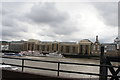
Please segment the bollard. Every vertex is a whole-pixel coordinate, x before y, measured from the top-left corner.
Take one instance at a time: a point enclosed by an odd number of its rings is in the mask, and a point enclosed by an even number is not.
[[[99,80],[107,80],[107,71],[108,73],[107,68],[105,65],[106,65],[106,59],[104,55],[104,46],[101,46],[101,50],[100,61],[100,72],[99,70],[101,77],[100,75]]]
[[[60,62],[58,62],[58,69],[57,76],[59,76],[59,74]]]
[[[22,59],[22,73],[24,69],[24,59]]]

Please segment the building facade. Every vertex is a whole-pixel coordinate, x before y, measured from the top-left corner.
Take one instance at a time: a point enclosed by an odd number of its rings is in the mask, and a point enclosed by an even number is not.
[[[92,43],[90,40],[86,39],[80,41],[79,43],[75,42],[59,42],[55,41],[51,42],[45,42],[33,39],[31,39],[27,41],[14,41],[10,42],[9,49],[9,50],[14,51],[39,51],[41,53],[50,53],[57,52],[71,54],[80,54],[87,55],[91,55]]]
[[[25,41],[25,45],[24,45],[26,49],[24,50],[29,51],[39,51],[40,49],[40,41],[38,40],[33,39],[29,39],[26,43]]]
[[[33,39],[29,39],[28,41],[13,41],[9,43],[9,50],[14,51],[37,51],[41,53],[51,53],[56,52],[70,54],[77,54],[88,55],[92,55],[99,56],[101,52],[100,53],[100,49],[101,45],[107,46],[106,49],[106,54],[109,55],[113,55],[117,53],[118,54],[120,50],[120,49],[115,48],[118,46],[116,44],[118,40],[114,40],[116,41],[113,43],[106,43],[100,44],[99,39],[98,41],[98,36],[96,36],[96,41],[94,43],[92,42],[88,39],[84,39],[78,42],[56,42],[58,41],[49,42],[41,41]],[[120,43],[119,46],[120,48]]]
[[[101,45],[99,41],[98,36],[96,36],[96,40],[93,44],[92,51],[92,55],[97,56],[101,55],[100,54],[100,49]]]
[[[67,54],[72,53],[74,53],[72,54],[78,53],[78,44],[75,42],[60,42],[59,45],[59,52],[64,53],[69,53]]]
[[[92,50],[91,51],[92,47],[92,42],[90,40],[86,39],[82,40],[78,43],[74,42],[56,42],[58,41],[50,42],[44,42],[37,40],[35,40],[31,39],[27,41],[26,46],[27,50],[25,51],[38,51],[42,53],[50,53],[57,52],[70,54],[69,53],[75,54],[79,54],[90,55]]]
[[[103,43],[100,45],[104,46],[105,49],[104,50],[105,55],[110,56],[118,56],[117,53],[116,44],[112,43]]]
[[[20,52],[21,51],[25,51],[27,46],[26,46],[25,42],[26,43],[25,41],[13,41],[9,43],[9,50],[11,51],[15,51]]]
[[[81,40],[78,45],[78,53],[80,54],[87,55],[91,55],[92,49],[92,44],[93,44],[90,40],[86,39],[82,40]]]
[[[0,51],[3,50],[9,50],[9,42],[3,41],[1,41],[0,44]]]

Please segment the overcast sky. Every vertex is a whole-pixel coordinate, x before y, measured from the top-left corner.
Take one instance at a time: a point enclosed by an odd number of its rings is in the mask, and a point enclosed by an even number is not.
[[[41,41],[79,41],[83,39],[88,39],[94,42],[95,40],[95,36],[98,35],[99,37],[100,42],[113,42],[113,41],[118,35],[118,3],[116,2],[25,2],[5,2],[3,3],[2,4],[2,10],[0,10],[2,17],[2,39],[5,40],[20,40],[37,39]]]

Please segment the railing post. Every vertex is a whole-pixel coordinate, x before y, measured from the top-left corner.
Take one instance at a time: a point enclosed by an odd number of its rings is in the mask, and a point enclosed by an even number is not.
[[[104,46],[101,46],[101,50],[100,61],[100,71],[99,72],[101,76],[100,75],[99,80],[107,80],[107,67],[105,66],[106,64],[106,60],[104,54]]]
[[[59,76],[59,72],[60,66],[60,62],[58,62],[58,69],[57,76]]]
[[[22,59],[22,73],[24,69],[24,59]]]
[[[3,63],[2,61],[2,65],[5,65],[4,61]]]

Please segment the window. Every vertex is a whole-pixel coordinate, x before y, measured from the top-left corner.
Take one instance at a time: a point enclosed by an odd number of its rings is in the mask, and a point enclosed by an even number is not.
[[[66,52],[69,53],[69,46],[66,46]]]
[[[88,54],[88,45],[86,45],[85,48],[85,54]]]
[[[94,51],[96,47],[96,46],[94,44],[93,49]]]
[[[83,48],[82,50],[83,46],[81,44],[80,47],[80,53],[83,53]]]
[[[75,47],[73,47],[73,53],[75,53]]]
[[[52,44],[52,50],[54,50],[54,44]]]
[[[61,46],[61,52],[63,52],[63,46]]]
[[[47,45],[47,51],[49,51],[49,45]]]
[[[58,52],[58,43],[56,46]]]
[[[100,50],[100,46],[98,44],[97,49],[98,50]]]
[[[42,51],[46,50],[45,49],[45,45],[42,45]]]

